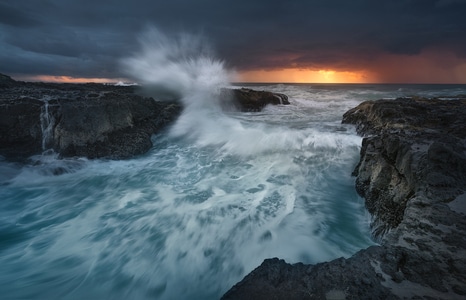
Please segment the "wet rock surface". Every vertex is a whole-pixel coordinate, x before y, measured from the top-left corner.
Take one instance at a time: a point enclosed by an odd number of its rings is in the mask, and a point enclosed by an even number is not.
[[[341,258],[316,265],[290,264],[278,259],[267,260],[226,293],[222,299],[465,299],[466,295],[466,99],[448,100],[413,98],[404,98],[393,100],[365,101],[344,115],[343,122],[355,124],[359,133],[364,136],[360,161],[354,172],[357,190],[366,200],[366,204],[373,217],[372,228],[379,245],[362,250],[348,259]]]
[[[3,74],[0,83],[0,154],[8,159],[20,159],[52,149],[63,157],[80,156],[91,158],[102,158],[121,159],[144,153],[152,147],[151,136],[175,120],[181,111],[181,106],[176,102],[163,102],[137,95],[135,86],[118,86],[98,84],[64,84],[16,82]]]
[[[234,89],[228,89],[224,88],[226,89],[222,89],[220,97],[223,105],[224,109],[233,109],[245,112],[251,112],[260,111],[267,105],[286,105],[290,104],[286,95],[279,93],[274,93],[266,91],[258,91],[246,88]]]
[[[356,125],[358,133],[365,136],[362,144],[360,161],[354,172],[357,176],[356,189],[366,200],[366,206],[374,218],[373,227],[377,236],[382,235],[402,222],[407,203],[411,199],[422,194],[441,202],[450,202],[463,192],[466,186],[466,159],[465,155],[466,123],[466,99],[450,100],[411,98],[402,98],[393,100],[366,101],[343,115],[343,122]]]
[[[8,159],[21,160],[31,155],[38,154],[46,150],[52,149],[63,157],[82,156],[90,158],[99,158],[122,159],[145,153],[152,147],[151,136],[176,120],[183,109],[178,101],[163,101],[139,95],[140,89],[134,86],[119,86],[89,83],[83,84],[28,83],[15,81],[6,75],[0,74],[0,155]],[[268,104],[290,104],[286,95],[242,88],[244,89],[222,89],[219,99],[223,108],[227,110],[252,111],[260,111]]]

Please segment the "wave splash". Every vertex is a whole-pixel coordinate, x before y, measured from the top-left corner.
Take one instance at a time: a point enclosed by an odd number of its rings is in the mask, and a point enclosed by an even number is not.
[[[235,75],[233,71],[226,70],[224,62],[216,58],[208,41],[202,36],[183,33],[168,36],[156,28],[150,28],[139,39],[141,49],[132,56],[123,60],[122,65],[129,75],[134,78],[143,85],[145,93],[159,100],[180,100],[184,107],[183,112],[171,130],[171,135],[175,137],[187,137],[191,142],[201,146],[219,146],[227,144],[234,137],[238,127],[242,127],[240,123],[224,114],[220,104],[220,96],[221,88],[228,86]]]
[[[294,130],[265,122],[255,122],[245,121],[240,114],[222,112],[220,101],[226,101],[220,97],[221,88],[230,86],[230,82],[235,76],[234,72],[227,70],[223,62],[215,57],[214,52],[204,37],[183,33],[168,36],[156,28],[150,28],[139,39],[141,49],[132,56],[122,61],[122,65],[129,74],[144,86],[146,93],[157,99],[173,99],[182,100],[184,111],[170,131],[171,136],[185,138],[191,143],[201,147],[213,146],[218,149],[218,153],[246,156],[253,156],[264,152],[290,150],[300,150],[322,144],[322,137],[316,136],[314,131],[302,130]],[[338,140],[331,143],[346,143],[346,141]],[[345,135],[336,137],[346,139]],[[324,138],[335,137],[332,135]]]
[[[232,77],[232,73],[227,72],[224,67],[224,62],[214,57],[214,52],[205,38],[199,35],[184,33],[169,36],[157,29],[152,27],[139,37],[140,50],[122,61],[122,66],[126,72],[140,83],[157,99],[181,99],[187,100],[188,95],[197,91],[211,91],[216,88],[227,85]],[[191,104],[186,101],[182,101],[186,104]]]

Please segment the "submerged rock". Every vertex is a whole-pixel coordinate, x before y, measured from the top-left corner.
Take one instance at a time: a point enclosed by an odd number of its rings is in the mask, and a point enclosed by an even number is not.
[[[151,135],[162,129],[171,122],[175,120],[181,111],[181,106],[175,102],[163,102],[137,95],[134,87],[115,86],[98,84],[65,84],[31,83],[17,82],[1,78],[9,84],[0,84],[0,154],[6,158],[19,159],[51,149],[58,153],[63,157],[78,156],[84,156],[90,158],[97,158],[104,157],[114,159],[126,158],[146,152],[152,146]]]
[[[357,177],[356,184],[357,191],[365,198],[367,207],[373,217],[373,233],[380,242],[380,246],[373,246],[359,252],[348,259],[340,258],[332,261],[314,265],[297,264],[291,265],[277,259],[267,260],[226,293],[222,299],[465,299],[466,293],[466,99],[446,100],[414,98],[403,98],[394,100],[367,101],[345,113],[342,122],[355,124],[359,133],[364,135],[360,161],[354,172]]]

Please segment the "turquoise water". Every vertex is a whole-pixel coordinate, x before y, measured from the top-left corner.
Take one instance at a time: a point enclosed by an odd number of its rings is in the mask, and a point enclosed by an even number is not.
[[[354,188],[354,179],[350,175],[358,160],[361,141],[352,126],[340,124],[342,114],[364,100],[395,97],[413,93],[432,96],[466,92],[465,86],[307,85],[257,85],[249,87],[286,93],[290,96],[291,105],[268,107],[260,113],[224,113],[214,105],[206,107],[204,100],[214,96],[203,94],[192,95],[204,99],[201,104],[189,106],[174,126],[153,137],[154,146],[148,154],[122,161],[92,160],[77,158],[59,160],[52,153],[31,157],[27,164],[21,165],[0,161],[0,293],[3,299],[216,299],[266,258],[279,257],[289,262],[317,263],[343,256],[347,257],[359,250],[373,244],[368,226],[369,218]]]
[[[434,96],[466,93],[465,86],[377,85],[257,85],[248,87],[286,93],[292,105],[267,107],[262,113],[223,113],[216,105],[215,95],[198,91],[186,96],[192,103],[174,125],[153,138],[154,146],[147,154],[124,161],[88,160],[83,158],[59,159],[51,152],[32,157],[24,166],[0,160],[0,293],[3,299],[216,299],[266,258],[279,257],[289,262],[317,263],[343,256],[347,257],[373,243],[370,237],[369,217],[354,188],[354,179],[350,175],[358,160],[361,141],[352,126],[340,124],[342,114],[364,100],[395,97],[413,94]]]
[[[279,257],[290,263],[316,263],[352,254],[373,244],[370,236],[369,219],[362,200],[356,194],[351,173],[358,161],[361,141],[352,126],[340,124],[343,113],[365,100],[396,97],[413,94],[432,95],[466,94],[465,86],[388,85],[255,85],[247,87],[284,93],[290,97],[291,105],[266,107],[261,113],[223,112],[217,95],[220,87],[228,86],[231,75],[219,60],[214,59],[204,40],[187,35],[167,36],[153,28],[140,39],[141,51],[122,61],[123,68],[146,88],[145,93],[158,98],[179,97],[184,105],[183,113],[169,129],[153,137],[154,147],[145,155],[122,161],[92,160],[81,158],[59,159],[49,149],[20,165],[0,159],[0,299],[217,299],[266,258]],[[53,130],[48,130],[51,120],[45,110],[42,116],[44,132],[44,149],[53,137]]]

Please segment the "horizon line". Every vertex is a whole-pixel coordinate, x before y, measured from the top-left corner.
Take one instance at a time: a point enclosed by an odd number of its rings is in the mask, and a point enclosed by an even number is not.
[[[401,82],[369,82],[365,83],[343,82],[257,82],[253,81],[249,82],[245,81],[246,82],[230,82],[230,84],[271,84],[269,85],[278,84],[294,84],[301,85],[311,84],[332,85],[338,84],[357,85],[377,85],[375,84],[382,85],[428,85],[466,85],[466,83],[442,83],[416,82],[418,83],[408,82],[405,83]]]
[[[30,82],[57,83],[84,84],[88,83],[109,84],[117,84],[118,82],[145,85],[125,78],[76,77],[61,75],[34,75],[30,76],[12,75],[8,75],[4,73],[0,73],[7,76],[16,81]],[[375,84],[384,85],[466,85],[466,82],[462,83],[454,82],[445,83],[439,82],[342,82],[296,82],[288,81],[290,82],[268,81],[232,81],[228,83],[234,85],[239,85],[243,84],[248,85],[254,84],[261,85],[286,84],[304,85],[309,84],[332,85],[342,84],[349,85],[377,85]],[[50,79],[52,80],[45,80]]]

